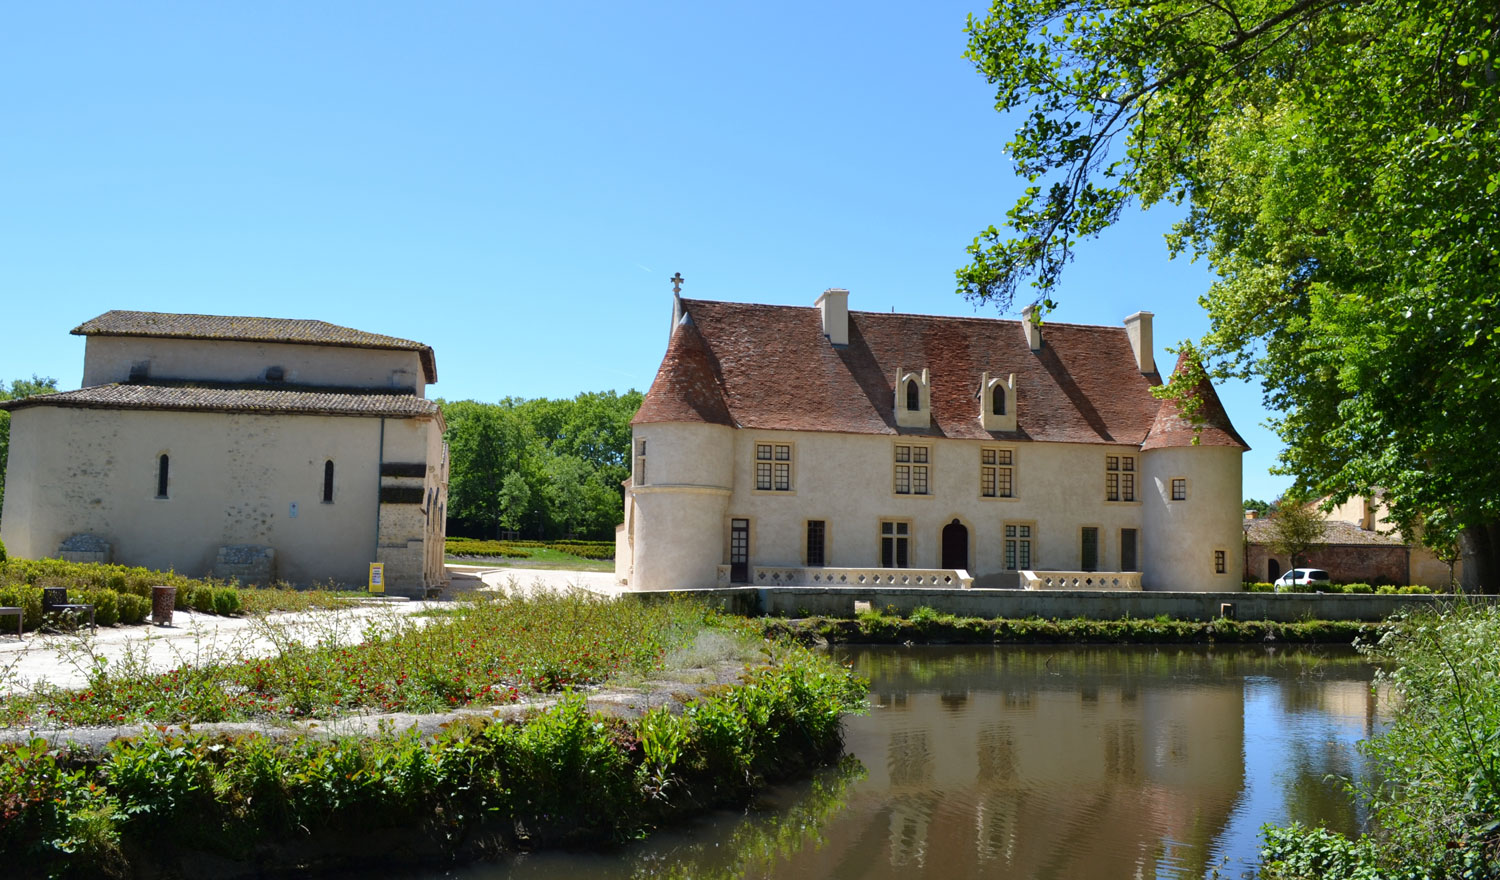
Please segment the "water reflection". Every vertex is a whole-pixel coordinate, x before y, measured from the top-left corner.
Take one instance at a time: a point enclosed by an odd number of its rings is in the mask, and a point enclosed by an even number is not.
[[[849,771],[776,792],[764,811],[710,818],[683,832],[657,837],[618,853],[594,856],[545,855],[476,870],[474,876],[544,877],[605,876],[908,878],[922,877],[1091,878],[1173,878],[1252,875],[1261,823],[1295,820],[1356,832],[1366,818],[1330,774],[1362,773],[1354,742],[1378,729],[1383,709],[1370,691],[1371,669],[1350,651],[1175,648],[871,648],[845,651],[843,657],[872,679],[871,712],[847,722],[847,745],[866,775],[854,783]]]

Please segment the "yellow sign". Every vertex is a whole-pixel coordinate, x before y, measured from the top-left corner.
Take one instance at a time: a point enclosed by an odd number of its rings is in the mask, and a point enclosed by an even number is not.
[[[373,593],[384,593],[383,570],[384,563],[371,563],[369,569],[369,591]]]

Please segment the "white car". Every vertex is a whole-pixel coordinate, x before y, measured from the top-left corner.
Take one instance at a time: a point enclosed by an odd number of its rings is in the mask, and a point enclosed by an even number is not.
[[[1330,577],[1325,570],[1305,568],[1297,568],[1288,571],[1276,579],[1273,583],[1277,592],[1287,590],[1294,586],[1327,585],[1331,583]]]

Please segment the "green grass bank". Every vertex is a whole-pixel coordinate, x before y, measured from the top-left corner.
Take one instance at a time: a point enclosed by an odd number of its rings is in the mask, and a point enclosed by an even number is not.
[[[851,618],[817,616],[798,619],[764,618],[762,624],[768,636],[794,639],[802,643],[857,644],[1122,644],[1261,643],[1266,642],[1351,644],[1356,638],[1375,639],[1384,631],[1384,625],[1349,621],[1317,621],[1281,622],[1222,619],[1207,621],[1179,620],[1166,618],[1102,620],[1026,618],[1016,619],[966,617],[943,613],[928,607],[918,607],[908,615],[866,610]]]

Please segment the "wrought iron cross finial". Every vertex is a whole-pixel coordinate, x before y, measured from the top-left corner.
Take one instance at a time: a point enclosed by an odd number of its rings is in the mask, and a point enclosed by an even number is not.
[[[670,279],[673,283],[673,288],[674,294],[680,294],[681,286],[684,280],[679,271]]]

